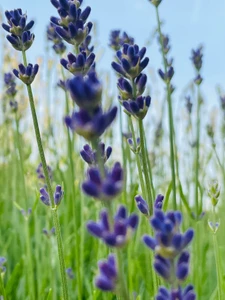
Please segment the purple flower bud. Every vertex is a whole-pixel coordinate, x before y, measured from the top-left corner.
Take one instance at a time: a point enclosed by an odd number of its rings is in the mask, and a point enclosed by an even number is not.
[[[149,209],[148,205],[144,199],[139,195],[138,195],[134,197],[136,198],[135,199],[137,206],[141,213],[148,216],[149,214]]]
[[[46,206],[50,206],[50,200],[49,195],[45,188],[41,188],[40,191],[40,199]]]
[[[57,185],[55,189],[54,198],[54,202],[56,206],[60,206],[59,205],[63,197],[64,193],[62,190],[62,187],[59,185]]]

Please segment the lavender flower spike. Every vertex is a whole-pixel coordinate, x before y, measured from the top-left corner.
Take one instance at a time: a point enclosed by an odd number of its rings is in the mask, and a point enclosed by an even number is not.
[[[102,93],[102,86],[98,79],[96,74],[95,72],[91,72],[86,76],[85,77],[81,76],[77,76],[72,79],[68,81],[68,88],[70,92],[71,96],[74,101],[80,108],[85,109],[88,111],[92,111],[98,106],[101,101]]]
[[[28,66],[26,67],[22,64],[21,64],[18,66],[19,70],[14,69],[13,71],[14,75],[22,81],[27,85],[30,85],[34,80],[38,72],[39,67],[36,63],[34,66],[32,64],[28,64]]]
[[[90,234],[96,237],[101,239],[104,243],[111,247],[121,247],[125,245],[128,241],[131,235],[136,229],[138,225],[138,216],[135,214],[131,214],[128,218],[126,209],[124,206],[120,206],[117,211],[116,215],[114,217],[114,223],[110,229],[108,210],[102,210],[100,214],[100,219],[98,222],[90,221],[87,224],[87,228]]]
[[[28,24],[26,23],[27,19],[27,15],[22,13],[22,9],[14,9],[16,10],[9,11],[5,11],[5,15],[7,19],[8,24],[3,23],[2,25],[3,29],[10,33],[11,34],[6,36],[7,39],[16,50],[21,51],[25,51],[30,48],[34,40],[35,35],[31,33],[30,30],[33,26],[34,25],[34,21],[30,21]]]
[[[119,162],[116,162],[111,170],[105,168],[105,173],[103,178],[102,179],[101,173],[98,167],[92,167],[87,171],[88,179],[88,180],[83,183],[82,186],[83,191],[88,195],[97,199],[104,201],[108,201],[112,199],[118,195],[122,190],[123,184],[123,170]]]
[[[123,47],[122,51],[117,51],[117,57],[119,61],[119,63],[115,62],[112,63],[112,66],[115,71],[125,77],[129,79],[133,79],[139,76],[143,69],[148,65],[149,59],[148,57],[144,58],[144,56],[146,52],[146,48],[139,49],[138,45],[134,45],[124,44]]]
[[[65,122],[68,127],[73,131],[82,136],[86,139],[90,141],[97,138],[101,136],[104,132],[111,124],[114,120],[116,116],[117,112],[117,108],[115,107],[114,107],[107,112],[105,113],[104,114],[101,107],[97,107],[93,112],[89,112],[81,108],[79,112],[74,112],[70,118],[70,116],[66,116],[65,118]]]
[[[97,165],[98,162],[97,155],[96,151],[93,151],[91,147],[87,144],[86,144],[80,152],[80,154],[84,161],[90,165]],[[101,156],[102,160],[104,163],[108,160],[111,155],[112,151],[112,147],[107,147],[107,149],[105,149],[105,144],[103,143],[99,143],[99,152]]]
[[[107,260],[100,260],[98,264],[100,273],[95,279],[95,286],[103,291],[112,291],[115,289],[116,285],[117,278],[118,276],[118,272],[116,263],[116,259],[114,255],[112,254],[110,254]]]

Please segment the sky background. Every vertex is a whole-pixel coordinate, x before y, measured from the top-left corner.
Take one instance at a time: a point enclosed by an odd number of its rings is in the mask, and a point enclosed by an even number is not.
[[[178,88],[177,93],[178,97],[180,92],[194,76],[194,70],[190,61],[191,49],[197,47],[202,43],[204,46],[204,61],[202,75],[204,79],[204,90],[205,96],[209,102],[215,101],[217,98],[215,88],[218,84],[225,89],[225,0],[168,0],[163,0],[160,6],[160,17],[164,21],[163,32],[170,35],[172,47],[170,54],[174,59],[174,66],[175,70],[174,83]],[[156,21],[155,10],[148,0],[85,0],[83,5],[90,5],[92,10],[89,20],[97,23],[97,40],[104,52],[100,67],[106,70],[110,70],[113,53],[107,46],[108,42],[109,32],[113,29],[122,29],[135,38],[136,43],[141,46],[145,45],[150,39],[150,43],[147,53],[150,58],[150,62],[149,66],[156,70],[162,66],[160,53],[158,44],[151,38],[153,32],[156,27]],[[35,63],[38,56],[44,56],[45,48],[45,32],[50,16],[57,15],[57,11],[51,4],[49,0],[29,1],[31,0],[1,0],[0,3],[1,10],[8,10],[20,7],[28,13],[28,20],[34,19],[36,24],[33,30],[36,36],[35,43],[28,52],[29,61]]]

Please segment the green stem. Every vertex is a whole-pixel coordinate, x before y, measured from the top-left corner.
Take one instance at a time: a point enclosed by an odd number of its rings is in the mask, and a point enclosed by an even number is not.
[[[223,295],[222,287],[221,272],[221,266],[219,253],[219,249],[217,239],[216,233],[213,233],[213,240],[214,250],[216,265],[217,281],[218,297],[218,298],[216,299],[221,300],[223,299],[222,295]]]
[[[27,85],[27,89],[32,116],[33,122],[39,153],[41,160],[45,177],[46,182],[49,195],[51,204],[52,214],[54,225],[56,230],[56,234],[58,250],[58,254],[59,258],[60,268],[62,283],[63,296],[64,300],[68,300],[68,291],[66,275],[65,268],[64,255],[62,239],[61,234],[60,225],[58,216],[57,209],[54,208],[54,199],[53,192],[49,175],[46,161],[43,147],[39,128],[34,101],[31,85]],[[27,66],[27,62],[26,55],[25,51],[22,51],[24,65]]]
[[[0,272],[0,296],[3,296],[3,300],[7,300],[6,293],[4,286],[3,278],[4,274]]]
[[[149,176],[148,165],[145,148],[145,139],[144,134],[143,121],[141,120],[139,120],[139,124],[140,140],[141,151],[143,163],[143,170],[145,179],[147,195],[147,199],[149,204],[150,215],[152,215],[153,211],[153,200],[152,195],[151,184]]]
[[[146,199],[146,191],[144,181],[142,169],[141,164],[139,153],[136,153],[136,159],[138,170],[141,187],[142,193],[144,198]],[[137,146],[135,133],[132,120],[130,115],[128,118],[128,119],[132,134],[132,137],[135,149],[136,149]]]
[[[169,127],[170,135],[169,134],[170,142],[170,154],[171,174],[172,178],[173,196],[173,209],[175,210],[177,209],[176,196],[176,180],[175,169],[175,165],[174,160],[175,162],[174,149],[174,135],[173,114],[172,103],[171,98],[170,83],[167,82],[166,86],[167,88],[167,92],[168,112]],[[161,29],[161,23],[160,21],[158,7],[156,7],[156,13],[158,30],[160,38],[160,42],[162,55],[163,59],[164,71],[166,74],[168,67],[168,66],[165,54],[163,48],[163,37]]]
[[[73,142],[70,135],[70,131],[68,127],[67,130],[67,136],[68,146],[67,144],[68,149],[69,167],[71,176],[69,180],[71,181],[72,193],[72,209],[74,212],[74,228],[76,244],[75,247],[76,271],[77,284],[78,290],[78,299],[82,300],[82,282],[80,268],[80,256],[79,252],[80,238],[79,234],[80,218],[81,214],[82,216],[81,209],[81,205],[75,201],[76,197],[75,186],[75,174],[74,170],[73,149]],[[68,116],[69,112],[69,98],[68,93],[69,92],[65,91],[66,109],[66,113]],[[62,66],[61,71],[63,80],[65,81],[66,79],[63,67]]]
[[[198,193],[199,169],[199,154],[200,136],[200,108],[201,104],[200,93],[199,85],[198,87],[198,95],[197,112],[197,118],[196,135],[196,150],[195,167],[195,195],[196,213],[196,218],[199,214],[199,204]]]
[[[118,267],[119,271],[119,281],[118,279],[119,285],[118,293],[119,295],[119,299],[124,300],[129,300],[129,294],[128,292],[126,283],[124,273],[125,275],[123,264],[124,261],[123,256],[123,252],[122,254],[123,249],[118,249],[117,252]]]
[[[29,291],[31,298],[31,299],[35,299],[35,294],[34,296],[35,289],[34,276],[33,272],[34,268],[33,267],[33,263],[31,251],[29,225],[28,220],[25,221],[26,242],[26,249],[28,261],[27,268],[27,278]],[[22,181],[23,194],[24,202],[24,210],[27,211],[28,205],[28,200],[26,187],[25,182],[25,173],[23,163],[23,159],[21,143],[20,139],[19,126],[19,119],[17,114],[17,112],[15,116],[16,124],[16,141],[19,154],[19,163],[21,171],[21,175],[20,177]]]

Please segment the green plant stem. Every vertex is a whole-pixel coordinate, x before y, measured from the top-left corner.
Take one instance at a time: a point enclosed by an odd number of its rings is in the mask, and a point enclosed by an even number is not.
[[[3,296],[3,300],[7,300],[6,293],[4,286],[3,276],[4,274],[0,272],[0,296]]]
[[[119,285],[118,293],[119,295],[119,299],[124,300],[129,300],[129,294],[127,288],[126,282],[124,274],[125,274],[123,264],[124,261],[123,256],[123,249],[117,249],[117,253],[116,251],[118,263],[119,275],[119,281],[118,279]]]
[[[51,208],[54,225],[56,230],[56,234],[58,250],[59,261],[60,265],[60,269],[62,284],[63,296],[64,300],[68,300],[68,291],[66,275],[65,268],[64,256],[63,245],[62,241],[60,225],[57,210],[54,206],[54,199],[53,192],[49,175],[46,161],[40,133],[36,112],[33,95],[31,86],[27,84],[27,89],[32,116],[33,122],[39,153],[41,160],[45,177],[46,182],[50,200],[51,204]],[[24,65],[27,66],[27,62],[26,55],[25,51],[22,51]]]
[[[199,172],[199,157],[200,133],[200,109],[201,105],[200,90],[199,85],[198,88],[197,113],[196,118],[197,116],[196,137],[196,148],[195,167],[195,198],[196,214],[196,218],[199,214],[199,212],[200,206],[199,208],[198,190]]]
[[[145,180],[147,196],[147,198],[149,206],[150,215],[152,215],[153,211],[153,204],[152,191],[151,187],[152,185],[150,181],[149,175],[148,164],[148,160],[146,155],[145,144],[145,138],[144,133],[143,120],[139,120],[139,124],[140,142],[141,151],[143,163],[143,169]]]
[[[142,192],[143,194],[143,196],[146,200],[146,195],[147,195],[145,186],[144,181],[142,169],[141,164],[139,153],[136,153],[136,159],[138,170],[141,187]],[[128,118],[128,119],[130,127],[132,133],[132,137],[135,149],[136,149],[137,146],[135,133],[133,123],[130,115]]]
[[[31,299],[35,299],[35,294],[34,296],[35,289],[34,276],[33,269],[34,271],[33,264],[30,242],[31,241],[28,220],[25,220],[26,243],[27,263],[27,277],[29,292]],[[24,202],[24,209],[27,213],[28,204],[28,200],[26,187],[25,182],[25,172],[24,170],[22,150],[20,138],[19,127],[19,119],[17,113],[15,114],[16,128],[16,141],[17,147],[19,154],[19,163],[21,172],[21,176],[20,177],[22,181],[23,194]]]
[[[74,218],[74,222],[75,242],[76,243],[75,248],[76,270],[77,285],[78,289],[78,299],[82,300],[82,284],[80,268],[80,253],[79,249],[80,241],[79,230],[80,222],[80,218],[82,214],[81,210],[81,206],[80,203],[76,203],[75,198],[76,200],[75,181],[75,173],[74,166],[75,166],[73,158],[73,142],[70,135],[70,131],[68,127],[67,130],[67,136],[68,146],[67,144],[68,149],[69,167],[71,176],[69,180],[71,181],[72,193],[72,209],[74,213],[73,220]],[[66,113],[68,116],[69,112],[69,98],[68,93],[69,92],[65,91],[66,109]],[[61,67],[61,71],[63,80],[65,81],[66,79],[63,67]]]
[[[167,93],[168,113],[169,126],[169,130],[170,134],[169,133],[170,143],[170,154],[171,174],[172,178],[173,196],[173,209],[175,210],[177,209],[176,196],[176,180],[175,169],[175,165],[174,160],[175,162],[174,149],[174,134],[173,115],[173,111],[171,98],[170,83],[168,82],[166,83]],[[166,74],[168,67],[168,66],[165,54],[163,48],[163,38],[161,28],[161,23],[160,21],[158,7],[156,7],[157,26],[160,38],[161,51],[163,59],[164,71]]]
[[[218,296],[217,300],[222,300],[223,298],[222,284],[222,280],[221,273],[222,275],[220,256],[219,252],[219,248],[217,238],[217,232],[213,232],[213,240],[214,252],[216,265],[217,283]],[[216,216],[215,207],[213,207],[214,225],[216,222]]]

